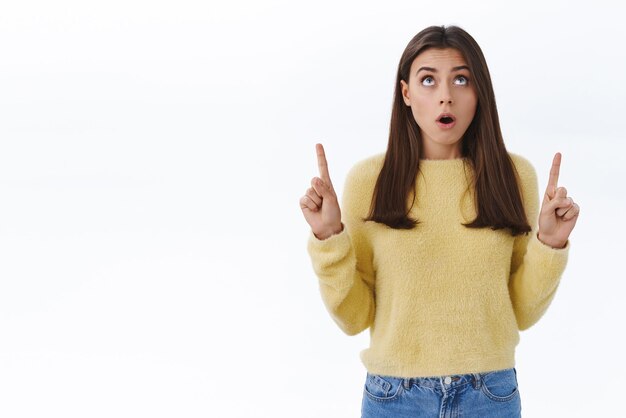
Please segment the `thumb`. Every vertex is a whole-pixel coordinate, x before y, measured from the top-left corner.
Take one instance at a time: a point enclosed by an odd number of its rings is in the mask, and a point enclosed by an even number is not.
[[[314,177],[311,182],[312,187],[314,188],[317,194],[323,198],[332,197],[333,197],[333,195],[329,187],[322,179],[318,177]]]

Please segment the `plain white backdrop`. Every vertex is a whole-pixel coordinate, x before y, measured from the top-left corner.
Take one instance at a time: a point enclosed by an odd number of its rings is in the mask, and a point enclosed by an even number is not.
[[[368,331],[352,337],[343,334],[326,312],[306,249],[308,228],[298,204],[317,172],[315,142],[325,145],[331,177],[340,196],[346,172],[356,161],[386,149],[395,73],[402,50],[415,34],[429,25],[460,25],[478,41],[489,65],[507,149],[527,157],[538,171],[540,192],[545,189],[554,152],[563,153],[560,180],[582,210],[571,238],[570,260],[554,302],[539,323],[523,333],[515,355],[524,417],[611,417],[619,404],[624,372],[624,229],[626,163],[624,130],[626,6],[613,2],[531,1],[514,4],[497,1],[465,2],[347,2],[241,1],[237,2],[112,0],[108,1],[2,1],[0,13],[0,417],[359,417],[365,373],[358,354],[370,343]]]

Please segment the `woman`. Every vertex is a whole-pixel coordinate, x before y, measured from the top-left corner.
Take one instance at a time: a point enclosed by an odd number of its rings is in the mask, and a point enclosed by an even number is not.
[[[367,371],[363,394],[362,417],[518,417],[522,414],[514,358],[520,330],[528,329],[540,319],[552,301],[567,263],[570,235],[581,209],[558,183],[561,154],[555,154],[547,188],[539,211],[537,174],[528,160],[506,150],[500,129],[490,75],[481,49],[470,35],[459,27],[431,26],[420,32],[409,42],[401,58],[398,69],[387,151],[356,163],[346,177],[341,210],[330,178],[322,144],[316,145],[320,173],[300,201],[302,213],[311,227],[307,248],[319,280],[321,296],[332,318],[347,335],[355,335],[370,327],[370,347],[360,353]]]

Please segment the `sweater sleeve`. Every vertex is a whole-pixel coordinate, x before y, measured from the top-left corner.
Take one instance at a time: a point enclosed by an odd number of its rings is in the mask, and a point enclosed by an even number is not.
[[[527,160],[518,156],[514,159],[521,183],[522,196],[528,220],[532,228],[531,233],[515,236],[509,280],[509,292],[519,330],[526,330],[536,323],[544,314],[554,298],[562,274],[566,267],[570,245],[569,239],[563,249],[555,249],[539,241],[537,236],[538,228],[539,200],[537,174],[534,168]]]
[[[372,248],[365,235],[365,224],[359,217],[366,216],[363,212],[364,202],[369,203],[371,195],[367,195],[369,189],[363,184],[364,176],[359,169],[359,165],[355,165],[348,173],[345,182],[341,205],[343,230],[339,233],[331,236],[324,240],[319,240],[310,230],[308,240],[307,249],[311,259],[313,268],[319,280],[319,287],[322,299],[330,315],[344,333],[348,335],[356,335],[370,326],[373,321],[375,313],[375,302],[374,287],[375,275],[372,263]]]

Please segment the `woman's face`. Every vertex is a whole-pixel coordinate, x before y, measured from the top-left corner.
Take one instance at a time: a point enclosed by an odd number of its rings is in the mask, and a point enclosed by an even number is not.
[[[408,84],[401,80],[403,98],[406,105],[411,107],[412,113],[420,129],[422,140],[423,155],[419,158],[437,159],[461,158],[461,139],[474,117],[477,105],[477,97],[473,82],[473,78],[461,53],[455,48],[429,48],[418,55],[412,62]],[[437,122],[441,113],[449,113],[453,115],[455,120],[452,125],[445,126]]]

